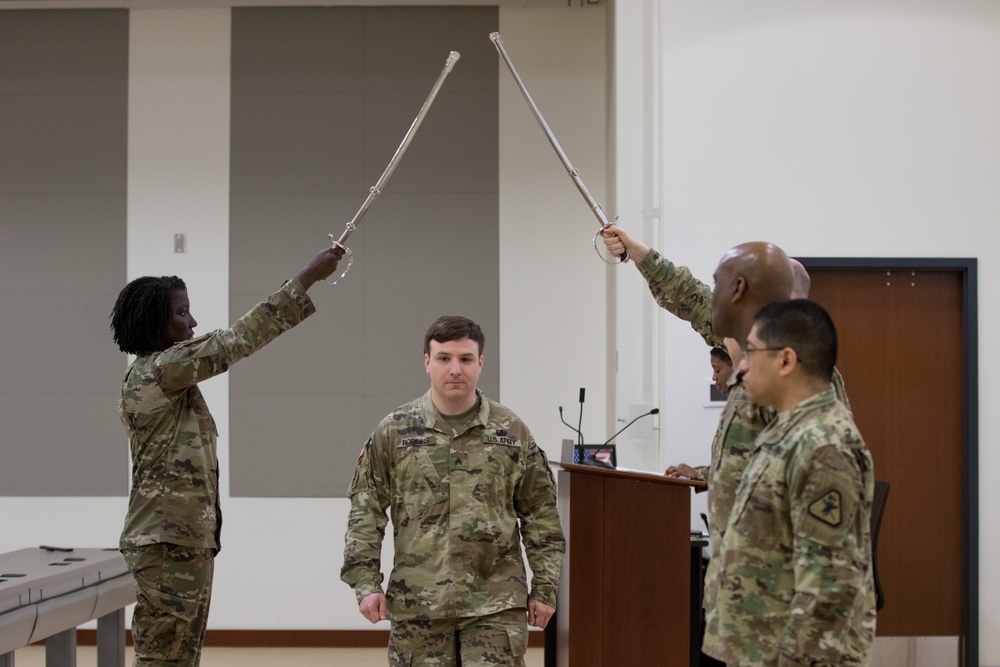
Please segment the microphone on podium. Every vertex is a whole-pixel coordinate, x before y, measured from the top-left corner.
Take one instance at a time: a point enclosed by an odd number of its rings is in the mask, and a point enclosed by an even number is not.
[[[632,420],[612,436],[596,450],[588,454],[582,462],[583,465],[613,469],[616,467],[609,462],[598,460],[597,455],[620,434],[641,418],[659,413],[659,408],[654,408],[648,412],[638,416]]]
[[[581,387],[579,393],[579,398],[580,408],[578,421],[577,432],[579,435],[579,444],[582,446],[584,443],[584,439],[582,433],[582,418],[583,406],[585,398],[585,388]]]
[[[578,426],[574,428],[571,424],[567,423],[563,417],[563,410],[562,406],[559,406],[559,413],[562,423],[574,431],[577,435],[577,445],[581,447],[584,443],[584,438],[581,430],[582,424],[582,418],[583,406],[585,398],[585,388],[580,388],[579,393],[580,410],[579,415]]]
[[[563,407],[559,405],[559,413],[560,419],[564,425],[565,425],[575,432],[576,432],[577,436],[577,442],[578,444],[582,442],[583,437],[581,432],[566,421],[563,417]]]

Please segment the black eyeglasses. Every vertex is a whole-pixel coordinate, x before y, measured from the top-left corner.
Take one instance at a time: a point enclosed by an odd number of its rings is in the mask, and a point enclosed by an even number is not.
[[[786,349],[787,346],[777,347],[772,347],[754,348],[747,346],[743,353],[748,362],[750,358],[754,353],[764,351],[768,352],[773,351],[778,351]]]

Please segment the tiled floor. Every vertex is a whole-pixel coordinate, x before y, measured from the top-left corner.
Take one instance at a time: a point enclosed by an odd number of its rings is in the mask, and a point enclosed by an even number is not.
[[[204,649],[200,667],[387,667],[386,649],[270,648],[225,648],[209,647]],[[45,667],[45,650],[43,646],[31,646],[15,651],[15,667]],[[80,646],[77,652],[77,667],[96,667],[96,648],[91,646]],[[533,648],[528,650],[526,661],[527,667],[543,667],[543,648]],[[131,649],[126,649],[126,666],[131,665],[132,655]]]

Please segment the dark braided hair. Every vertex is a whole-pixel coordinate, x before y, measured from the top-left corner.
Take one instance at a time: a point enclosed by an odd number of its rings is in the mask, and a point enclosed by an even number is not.
[[[171,293],[179,290],[186,291],[186,284],[176,276],[165,276],[157,277],[147,276],[133,280],[121,290],[110,316],[115,341],[122,352],[137,354],[151,353],[159,349],[158,337],[165,327],[170,317]]]

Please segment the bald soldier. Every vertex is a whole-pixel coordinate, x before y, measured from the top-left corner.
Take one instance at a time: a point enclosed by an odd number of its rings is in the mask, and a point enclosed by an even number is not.
[[[361,614],[373,623],[390,619],[389,660],[390,666],[481,667],[523,667],[527,641],[527,623],[543,629],[554,612],[565,544],[557,512],[554,480],[546,457],[523,422],[509,409],[487,398],[476,386],[484,363],[485,336],[478,324],[464,317],[444,316],[435,321],[424,336],[424,364],[432,385],[425,395],[402,406],[383,419],[363,448],[349,492],[351,503],[341,578],[354,589]],[[387,588],[383,591],[379,564],[388,508],[393,524],[394,562]],[[522,543],[533,577],[529,588],[522,556]]]
[[[712,347],[724,346],[723,338],[745,341],[755,314],[765,304],[789,299],[793,282],[792,270],[787,255],[775,245],[761,242],[742,244],[726,252],[715,269],[715,290],[695,278],[687,267],[677,267],[653,249],[632,238],[620,227],[610,226],[603,232],[605,245],[616,256],[626,250],[648,283],[651,292],[659,305],[689,323]],[[686,470],[668,469],[667,475],[682,475],[704,480],[707,484],[709,531],[712,544],[719,545],[728,520],[736,489],[757,436],[774,415],[772,410],[752,404],[738,379],[738,373],[729,379],[729,393],[711,448],[711,465],[698,468],[683,466]],[[703,605],[707,610],[714,604],[717,572],[712,559],[706,572]]]
[[[737,491],[729,523],[712,561],[718,563],[719,590],[707,624],[704,652],[735,667],[866,666],[875,633],[875,592],[872,568],[870,523],[874,482],[872,459],[847,407],[837,399],[830,381],[837,355],[837,335],[831,318],[819,304],[801,299],[767,305],[756,315],[739,367],[746,390],[753,403],[775,409],[777,415],[760,434]]]
[[[715,289],[696,279],[687,267],[678,267],[648,246],[633,238],[620,227],[610,226],[603,232],[605,246],[616,256],[626,250],[647,282],[651,293],[660,306],[689,323],[711,346],[718,347],[734,341],[744,345],[757,310],[771,302],[789,300],[796,281],[793,267],[787,255],[777,246],[767,243],[746,243],[729,250],[722,258],[715,272]],[[712,546],[721,545],[737,488],[757,436],[775,415],[770,407],[756,405],[748,398],[738,372],[729,378],[729,392],[711,448],[711,466],[692,467],[682,464],[669,467],[665,474],[703,480],[707,485],[709,530]],[[718,567],[714,557],[709,563],[705,576],[703,607],[707,610],[714,606],[718,585]],[[738,363],[742,350],[729,348],[731,358]]]

